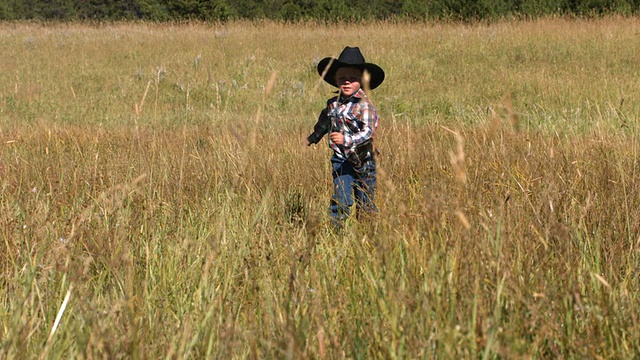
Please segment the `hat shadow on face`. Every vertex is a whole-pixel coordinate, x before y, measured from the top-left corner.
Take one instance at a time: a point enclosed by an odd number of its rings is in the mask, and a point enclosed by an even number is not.
[[[338,87],[335,76],[338,69],[344,67],[355,67],[363,71],[363,80],[366,84],[367,76],[369,79],[368,88],[372,90],[378,87],[384,81],[385,75],[384,70],[376,64],[371,63],[367,63],[359,48],[357,47],[345,47],[338,58],[326,57],[319,62],[317,68],[318,73],[326,82],[335,87]]]

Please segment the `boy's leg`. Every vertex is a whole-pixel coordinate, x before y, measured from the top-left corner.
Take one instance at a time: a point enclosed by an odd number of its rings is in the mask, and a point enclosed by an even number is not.
[[[353,197],[353,185],[355,178],[355,172],[350,162],[333,157],[331,161],[332,165],[332,170],[334,193],[330,204],[329,211],[334,226],[341,227],[350,213],[350,209],[354,202]]]
[[[377,214],[378,210],[374,202],[374,195],[377,182],[376,175],[376,169],[375,160],[372,159],[365,162],[362,167],[358,169],[356,183],[354,187],[356,202],[356,214],[359,219],[364,214],[371,215]]]

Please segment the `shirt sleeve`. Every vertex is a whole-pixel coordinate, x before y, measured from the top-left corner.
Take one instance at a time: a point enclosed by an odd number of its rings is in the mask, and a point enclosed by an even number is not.
[[[321,111],[318,117],[318,119],[314,127],[314,131],[308,137],[309,144],[315,144],[319,142],[326,133],[328,133],[330,126],[330,120],[327,114],[327,110],[326,108]]]
[[[372,138],[379,121],[379,117],[375,108],[367,101],[363,99],[358,105],[360,114],[359,120],[360,124],[360,131],[351,135],[345,135],[345,147],[356,147],[366,142]]]

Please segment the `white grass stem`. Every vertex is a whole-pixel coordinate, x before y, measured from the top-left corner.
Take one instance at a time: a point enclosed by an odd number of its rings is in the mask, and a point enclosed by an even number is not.
[[[70,285],[69,289],[68,289],[64,299],[58,312],[50,333],[46,343],[44,351],[40,359],[45,359],[51,344],[51,342],[56,331],[58,327],[65,310],[70,298],[73,287],[73,285]]]

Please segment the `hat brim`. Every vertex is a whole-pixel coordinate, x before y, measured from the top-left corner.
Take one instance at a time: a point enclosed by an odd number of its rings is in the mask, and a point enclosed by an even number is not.
[[[336,82],[335,76],[338,69],[345,67],[353,67],[365,70],[370,74],[369,87],[372,90],[381,85],[385,78],[385,74],[382,68],[377,65],[372,63],[354,64],[346,63],[332,57],[328,57],[323,59],[318,63],[317,68],[318,73],[326,82],[335,87],[339,87]]]

